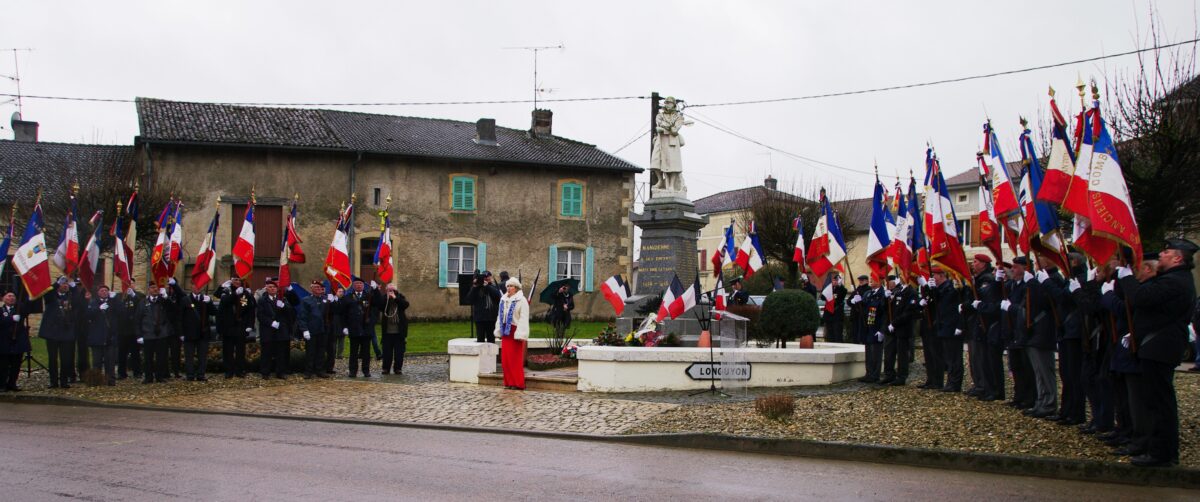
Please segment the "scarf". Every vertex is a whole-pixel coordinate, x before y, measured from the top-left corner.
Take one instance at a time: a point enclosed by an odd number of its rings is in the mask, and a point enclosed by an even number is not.
[[[509,303],[508,310],[501,310],[501,336],[510,336],[511,328],[513,321],[513,316],[515,308],[517,304],[517,299],[514,297],[509,297],[513,299]]]

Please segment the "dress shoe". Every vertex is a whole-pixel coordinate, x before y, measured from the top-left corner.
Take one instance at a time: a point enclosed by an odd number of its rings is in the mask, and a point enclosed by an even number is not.
[[[963,393],[969,396],[975,397],[981,394],[983,390],[978,388],[974,387],[972,387]]]
[[[960,388],[950,387],[943,387],[940,392],[955,393],[960,392]]]
[[[893,381],[888,384],[890,386],[905,386],[906,382],[903,380],[896,379],[898,380]]]
[[[1087,421],[1082,418],[1069,418],[1065,420],[1059,422],[1065,426],[1074,426],[1083,424]]]
[[[318,376],[316,377],[323,379],[327,379],[331,378],[331,375],[327,373],[321,373],[316,375]]]
[[[371,378],[372,375],[368,372],[364,372],[363,375],[364,378]]]
[[[897,380],[893,377],[885,377],[885,378],[877,382],[878,384],[883,385],[887,385]]]
[[[196,379],[196,380],[202,382],[207,382],[207,378],[205,376],[201,376]]]
[[[1051,414],[1041,417],[1049,421],[1053,421],[1056,422],[1064,418],[1064,417],[1056,413],[1052,413]]]
[[[276,379],[282,380],[286,380],[287,379],[287,375],[285,374],[276,374]]]
[[[874,378],[866,377],[865,376],[858,379],[858,381],[862,383],[873,383],[878,381],[878,378]]]
[[[14,385],[6,388],[7,391],[14,392],[20,392],[22,389],[19,387]]]
[[[314,375],[310,373],[306,373],[308,374],[304,374],[303,377],[305,380],[309,380],[315,377],[314,376]]]
[[[980,402],[981,401],[987,402],[996,401],[999,399],[992,395],[985,395],[979,398]]]
[[[1111,453],[1116,456],[1137,456],[1142,455],[1146,452],[1140,449],[1136,449],[1128,445],[1115,449]]]
[[[187,379],[185,380],[190,381],[195,381],[195,378],[191,376],[189,376],[185,378]]]
[[[1144,454],[1133,457],[1131,463],[1136,466],[1143,467],[1167,467],[1172,465],[1171,460],[1158,459],[1148,454]]]
[[[384,375],[388,375],[391,373],[387,370],[384,370],[380,372],[382,373],[380,374]]]
[[[1102,442],[1111,447],[1117,447],[1129,444],[1131,440],[1128,438],[1122,436],[1119,436]]]
[[[350,378],[357,378],[357,375],[354,373],[349,373],[348,376]]]
[[[72,387],[68,384],[64,383],[65,384],[61,384],[61,388],[64,389],[68,389]]]
[[[49,383],[49,388],[52,389],[59,388],[59,385],[56,383],[51,383],[50,385]]]

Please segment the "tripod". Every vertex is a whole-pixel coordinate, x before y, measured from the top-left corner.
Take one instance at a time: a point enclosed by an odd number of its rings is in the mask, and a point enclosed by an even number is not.
[[[32,351],[24,353],[23,363],[25,366],[26,378],[28,379],[32,373],[33,365],[35,365],[44,371],[48,372],[48,368],[42,363],[32,356]]]
[[[708,302],[701,301],[697,306],[694,313],[702,331],[709,331],[711,327],[711,311],[706,311],[706,307],[709,307]],[[732,396],[717,389],[715,383],[717,379],[717,374],[712,374],[710,380],[710,388],[689,394],[689,397],[709,393],[728,398]],[[717,367],[714,354],[713,344],[709,343],[710,355],[710,367],[714,369]]]

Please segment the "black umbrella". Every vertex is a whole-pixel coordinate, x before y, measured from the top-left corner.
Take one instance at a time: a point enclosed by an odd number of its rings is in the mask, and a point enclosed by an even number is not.
[[[579,279],[563,279],[552,282],[539,294],[539,300],[543,303],[550,305],[555,305],[555,295],[562,286],[568,286],[568,291],[572,296],[579,292]]]

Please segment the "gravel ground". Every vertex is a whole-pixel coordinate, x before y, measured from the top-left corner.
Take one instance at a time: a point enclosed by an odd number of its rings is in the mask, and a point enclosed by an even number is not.
[[[923,370],[918,363],[906,387],[865,386],[839,393],[814,394],[790,389],[783,392],[796,396],[796,410],[791,418],[780,421],[767,419],[755,413],[753,402],[741,401],[718,404],[683,406],[663,413],[631,429],[627,433],[709,432],[758,437],[799,439],[923,448],[1126,462],[1128,458],[1111,455],[1111,449],[1091,436],[1080,434],[1075,426],[1061,426],[1045,420],[1026,417],[1020,411],[998,402],[983,402],[959,393],[946,393],[916,388],[924,379]],[[1200,374],[1176,373],[1176,389],[1180,414],[1181,466],[1200,468]]]

